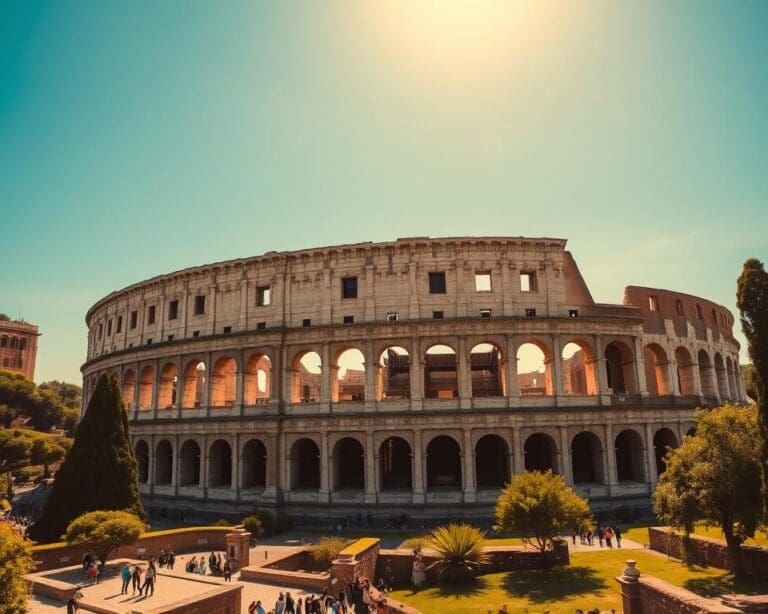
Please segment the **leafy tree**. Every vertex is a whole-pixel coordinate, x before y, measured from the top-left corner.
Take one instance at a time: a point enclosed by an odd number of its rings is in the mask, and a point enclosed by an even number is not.
[[[264,532],[263,524],[259,516],[255,515],[251,515],[244,518],[241,523],[246,530],[252,534],[252,538],[257,538],[262,536]]]
[[[9,426],[12,419],[19,415],[29,416],[33,427],[38,430],[47,431],[56,426],[63,426],[71,431],[79,415],[80,397],[80,387],[55,381],[42,384],[38,387],[22,375],[0,370],[0,419],[5,426]]]
[[[97,384],[86,412],[78,426],[72,448],[58,471],[53,490],[46,503],[41,517],[31,528],[30,534],[36,541],[47,542],[58,540],[71,520],[86,512],[96,510],[125,510],[144,518],[144,512],[138,489],[138,468],[130,441],[127,417],[115,379],[102,374]]]
[[[33,570],[33,559],[27,544],[10,526],[4,523],[0,523],[0,611],[7,614],[23,614],[27,611],[26,604],[28,592],[24,575]]]
[[[757,405],[759,424],[763,503],[768,514],[768,275],[761,261],[753,258],[745,261],[742,272],[737,283],[737,305],[740,311],[743,332],[748,342],[748,351],[754,370],[754,376],[751,383],[752,389],[750,396]]]
[[[0,321],[10,321],[10,317],[8,315],[4,313],[0,313]]]
[[[732,571],[738,578],[745,574],[739,546],[748,538],[753,537],[761,521],[762,513],[760,490],[760,466],[759,453],[754,444],[758,434],[757,413],[754,407],[747,408],[727,405],[709,411],[697,413],[696,435],[686,437],[681,446],[669,452],[666,458],[666,471],[660,476],[658,485],[653,497],[654,510],[658,518],[687,534],[691,533],[696,522],[721,527],[733,564]]]
[[[50,465],[60,461],[63,459],[69,447],[69,440],[62,437],[56,437],[26,429],[1,429],[0,434],[0,473],[8,474],[8,487],[9,497],[12,497],[10,473],[21,470],[31,465],[43,465],[45,474],[48,475]]]
[[[94,552],[102,562],[106,563],[109,555],[113,550],[122,545],[129,545],[135,543],[145,530],[145,524],[135,515],[125,511],[114,511],[98,510],[83,514],[69,523],[64,538],[68,544],[85,546]]]
[[[590,525],[592,517],[586,500],[578,496],[565,482],[563,476],[554,474],[550,471],[545,472],[532,471],[516,475],[501,493],[497,501],[495,511],[497,530],[521,535],[528,538],[533,538],[542,552],[555,537],[567,531],[584,528]]]
[[[336,558],[340,551],[346,547],[349,541],[339,537],[322,537],[317,543],[310,547],[310,551],[313,558],[323,569],[327,569]]]
[[[757,395],[756,374],[755,367],[751,364],[741,365],[742,372],[744,380],[745,391],[748,397],[754,401]]]
[[[440,583],[465,582],[474,578],[480,572],[480,566],[489,559],[483,549],[485,545],[485,533],[475,527],[468,524],[451,524],[434,529],[427,540],[425,546],[437,552],[437,559],[427,568],[434,571]]]

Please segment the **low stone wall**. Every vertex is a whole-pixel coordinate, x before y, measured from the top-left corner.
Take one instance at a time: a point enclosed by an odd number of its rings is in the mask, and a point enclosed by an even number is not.
[[[300,561],[306,560],[309,555],[309,550],[305,547],[299,547],[278,558],[268,561],[262,561],[240,569],[240,579],[245,580],[265,582],[293,588],[301,588],[319,593],[324,589],[331,587],[331,577],[329,572],[313,573],[306,571],[298,571]]]
[[[319,566],[308,549],[302,548],[287,555],[264,564],[265,568],[285,571],[322,572],[326,571]]]
[[[333,585],[332,591],[336,594],[357,577],[368,578],[373,582],[380,551],[380,538],[360,538],[341,551],[331,566],[330,573]]]
[[[232,531],[232,527],[190,527],[181,529],[146,533],[133,545],[121,547],[111,553],[111,558],[147,559],[157,555],[161,549],[173,549],[176,554],[194,551],[224,551],[226,547],[226,534]],[[32,546],[32,553],[37,571],[43,571],[80,563],[86,548],[79,546],[70,546],[64,543]]]
[[[144,614],[241,614],[243,585],[223,585],[195,598],[183,599],[175,603],[158,608],[144,611]]]
[[[731,557],[726,545],[723,541],[695,535],[690,535],[688,549],[688,560],[692,563],[703,566],[711,566],[726,570],[731,570]],[[681,559],[683,546],[683,537],[667,527],[648,527],[650,549],[652,549]],[[768,581],[768,549],[754,546],[741,546],[741,557],[747,574],[763,581]]]

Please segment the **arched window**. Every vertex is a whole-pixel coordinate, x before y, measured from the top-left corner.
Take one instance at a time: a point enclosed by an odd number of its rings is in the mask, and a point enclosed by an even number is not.
[[[182,408],[198,408],[202,406],[203,402],[206,383],[206,366],[204,362],[198,359],[192,359],[187,364],[184,371],[183,389]]]
[[[619,433],[615,441],[615,450],[616,466],[619,482],[641,482],[645,480],[644,448],[641,436],[635,431],[630,428]]]
[[[505,367],[500,348],[496,344],[482,343],[473,347],[470,353],[471,387],[473,397],[501,397],[505,395]]]
[[[377,382],[377,400],[404,400],[410,398],[410,358],[408,352],[403,347],[393,346],[385,349],[380,355]]]
[[[501,488],[510,480],[509,461],[508,455],[509,449],[507,443],[503,438],[497,435],[489,434],[480,438],[475,447],[475,459],[476,481],[478,488]]]
[[[666,351],[659,345],[654,343],[647,345],[644,349],[645,369],[647,386],[649,394],[659,396],[663,396],[671,394],[672,390],[669,380],[669,364]]]
[[[201,454],[199,445],[193,440],[186,440],[180,448],[179,457],[179,486],[199,486],[200,482],[200,470]]]
[[[632,351],[627,344],[620,341],[612,341],[606,347],[604,352],[608,387],[611,389],[613,394],[620,394],[633,393],[637,392],[634,371],[634,356]]]
[[[292,362],[291,393],[291,401],[294,403],[305,402],[319,402],[321,390],[320,385],[322,370],[322,364],[321,359],[318,353],[313,351],[307,351],[296,354]]]
[[[576,340],[566,344],[563,348],[561,356],[562,362],[563,392],[567,395],[596,395],[598,391],[598,383],[596,369],[596,361],[591,347],[586,341]]]
[[[365,484],[364,451],[362,446],[356,438],[346,437],[339,440],[334,447],[333,454],[334,480],[334,490],[362,490]]]
[[[301,438],[294,443],[291,449],[291,488],[294,490],[319,490],[320,484],[320,453],[317,444],[312,440],[308,438]]]
[[[175,363],[167,363],[161,370],[158,392],[158,409],[165,409],[174,407],[176,403],[177,393],[177,368]]]
[[[232,357],[221,357],[215,362],[212,374],[211,389],[211,401],[210,405],[213,407],[230,407],[234,405],[236,401],[237,375],[237,363]]]
[[[461,488],[462,484],[461,469],[461,453],[459,444],[450,436],[437,436],[430,441],[427,447],[427,483],[428,489],[454,488]]]
[[[522,343],[517,349],[517,380],[521,396],[549,396],[554,394],[554,387],[551,354],[549,348],[539,341]]]
[[[147,410],[151,408],[152,402],[152,395],[155,375],[154,368],[150,365],[146,365],[142,370],[139,385],[139,395],[138,410]]]
[[[437,344],[430,347],[425,351],[424,376],[424,396],[428,399],[450,399],[458,397],[458,370],[456,353],[452,348],[446,345]]]
[[[251,439],[244,445],[242,458],[243,466],[243,477],[242,475],[243,488],[264,488],[266,484],[267,454],[266,448],[263,442],[257,439]]]
[[[675,357],[677,364],[677,374],[679,390],[681,395],[692,395],[696,394],[694,369],[693,361],[690,353],[685,347],[678,347],[675,351]]]
[[[365,395],[365,363],[363,354],[359,349],[351,348],[342,351],[337,354],[332,368],[335,376],[332,380],[332,400],[336,402],[357,401],[364,401]]]
[[[592,432],[585,431],[576,435],[573,439],[571,445],[573,480],[575,484],[587,484],[591,483],[602,484],[606,483],[603,462],[603,448],[599,438]]]
[[[208,486],[213,487],[230,487],[232,482],[232,451],[230,446],[225,440],[217,440],[211,445],[209,453]]]
[[[404,490],[411,491],[412,485],[411,448],[407,441],[399,437],[390,437],[381,444],[379,451],[382,490]]]
[[[717,396],[717,387],[714,367],[707,352],[703,349],[698,352],[698,362],[699,376],[701,385],[702,393],[705,397],[713,398]]]
[[[244,385],[244,403],[247,405],[254,405],[268,402],[271,397],[272,379],[272,363],[269,357],[264,354],[253,354],[249,359],[246,365]]]
[[[155,472],[155,485],[168,485],[172,483],[173,467],[173,451],[170,442],[166,440],[161,440],[156,447]]]
[[[139,440],[136,444],[134,449],[138,468],[138,478],[140,483],[145,484],[148,482],[149,474],[149,451],[148,444],[143,440]]]
[[[528,437],[525,442],[524,447],[525,467],[526,471],[539,471],[544,472],[550,470],[557,472],[557,465],[556,461],[557,449],[555,442],[550,436],[542,433],[537,433]]]
[[[653,440],[656,466],[657,470],[657,475],[661,475],[666,469],[666,454],[671,449],[675,449],[678,445],[677,439],[673,432],[667,428],[661,428],[655,433]]]

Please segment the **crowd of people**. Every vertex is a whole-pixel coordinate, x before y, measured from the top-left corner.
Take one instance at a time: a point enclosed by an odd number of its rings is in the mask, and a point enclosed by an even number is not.
[[[288,592],[280,592],[277,600],[272,608],[266,609],[261,600],[254,601],[249,605],[248,614],[383,614],[388,610],[386,599],[381,592],[372,587],[369,579],[357,577],[335,596],[326,589],[319,595],[310,594],[304,600],[300,597],[296,599]]]
[[[209,572],[211,575],[223,577],[225,581],[230,582],[232,573],[232,566],[226,553],[223,554],[219,553],[211,552],[207,559],[201,555],[200,557],[194,556],[185,564],[185,571],[188,573],[194,573],[204,575]]]
[[[617,548],[621,548],[622,533],[618,524],[614,526],[604,525],[606,526],[597,526],[592,529],[576,531],[572,530],[572,542],[575,546],[577,537],[582,545],[593,546],[596,540],[600,547],[614,548],[614,543]]]
[[[28,516],[11,511],[3,513],[0,517],[0,521],[8,526],[21,537],[26,539],[29,526],[32,524],[32,519]]]

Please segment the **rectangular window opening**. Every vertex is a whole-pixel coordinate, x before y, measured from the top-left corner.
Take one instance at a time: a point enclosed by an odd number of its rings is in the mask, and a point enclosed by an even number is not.
[[[698,304],[696,304],[696,308],[697,316],[698,319],[703,319],[703,313],[700,305]]]
[[[651,312],[658,312],[659,310],[658,298],[659,297],[651,295],[653,296],[649,296],[649,308]]]
[[[256,306],[269,306],[271,303],[271,286],[261,286],[256,289]]]
[[[480,309],[480,317],[484,319],[491,318],[491,309]]]
[[[167,337],[167,341],[169,341],[170,342],[174,340],[175,336],[176,335],[170,334]]]
[[[256,330],[265,330],[266,328],[266,322],[258,322],[256,326]]]
[[[192,337],[194,338],[199,337],[200,333],[200,331],[198,330],[194,331],[193,330]]]
[[[535,318],[536,316],[536,309],[534,308],[526,308],[525,311],[525,316],[528,318]]]
[[[148,307],[147,318],[147,323],[149,324],[153,324],[155,323],[156,313],[156,309],[154,305]]]
[[[443,319],[444,316],[444,312],[442,311],[433,311],[433,319]]]
[[[121,333],[122,329],[122,323],[123,319],[122,316],[118,316],[117,320],[116,329],[116,333]]]
[[[178,314],[179,300],[173,300],[169,302],[168,320],[175,320],[178,318]]]
[[[484,271],[480,272],[475,272],[475,287],[477,292],[488,292],[492,291],[491,282],[491,271]]]
[[[446,294],[446,280],[444,272],[431,272],[428,274],[429,282],[429,290],[430,294]]]
[[[203,295],[196,295],[194,303],[194,315],[202,315],[205,313],[205,309],[206,297]]]
[[[520,273],[520,288],[522,292],[533,292],[537,291],[536,275],[536,271],[524,271]]]
[[[570,318],[574,318],[578,317],[578,310],[576,309],[569,309],[568,312]]]
[[[107,336],[111,336],[112,332],[112,320],[110,319],[107,324]]]
[[[227,326],[223,327],[223,333],[226,334],[230,334],[232,331],[232,327],[230,326]]]
[[[390,322],[395,322],[399,320],[399,313],[397,312],[391,312],[387,314],[387,321]]]
[[[310,327],[311,325],[311,319],[307,318],[302,320],[302,326],[305,327]]]
[[[137,326],[137,322],[138,312],[136,311],[131,311],[130,314],[130,324],[129,328],[134,330]]]
[[[343,316],[343,323],[346,324],[353,324],[354,322],[354,316],[347,315],[349,316]]]
[[[357,277],[346,277],[342,279],[342,299],[356,299],[358,296],[358,290]]]

